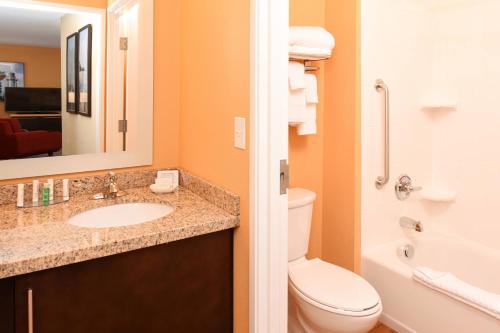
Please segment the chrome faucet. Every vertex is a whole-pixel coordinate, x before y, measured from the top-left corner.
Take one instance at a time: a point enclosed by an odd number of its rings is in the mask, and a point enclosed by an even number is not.
[[[400,226],[407,229],[411,229],[417,232],[423,232],[423,226],[421,222],[419,221],[414,220],[408,217],[401,217],[400,220]]]
[[[109,172],[108,174],[109,182],[105,183],[103,192],[97,194],[93,196],[94,201],[95,200],[108,199],[113,199],[127,195],[128,193],[120,190],[116,181],[116,174],[113,172]]]

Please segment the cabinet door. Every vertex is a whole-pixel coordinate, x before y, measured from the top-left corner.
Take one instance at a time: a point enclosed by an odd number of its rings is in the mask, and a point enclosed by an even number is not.
[[[121,254],[30,274],[16,278],[15,284],[16,320],[16,332],[28,333],[28,290],[32,289],[34,332],[39,333],[102,333],[189,332],[232,332],[232,231],[225,231]]]
[[[10,278],[11,279],[4,279],[0,280],[0,333],[14,333],[14,279]]]

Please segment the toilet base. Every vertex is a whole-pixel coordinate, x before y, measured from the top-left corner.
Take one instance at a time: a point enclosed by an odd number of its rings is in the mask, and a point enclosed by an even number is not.
[[[306,333],[306,332],[301,324],[298,319],[296,305],[295,301],[293,299],[291,294],[289,292],[288,297],[288,333]]]

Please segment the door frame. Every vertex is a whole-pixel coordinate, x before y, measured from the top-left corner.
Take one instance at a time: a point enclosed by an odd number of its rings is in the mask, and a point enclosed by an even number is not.
[[[115,61],[109,61],[107,65],[107,74],[106,89],[107,93],[106,104],[106,133],[105,152],[118,153],[136,148],[139,142],[135,142],[126,149],[124,144],[129,137],[135,137],[137,133],[152,133],[152,128],[130,126],[125,135],[119,131],[118,120],[134,120],[137,116],[136,112],[132,112],[123,104],[129,102],[124,100],[123,89],[138,91],[141,97],[136,103],[132,103],[132,110],[141,109],[141,110],[154,109],[153,104],[154,46],[148,47],[153,44],[154,27],[152,23],[154,19],[154,0],[115,0],[107,9],[107,59],[119,59]],[[141,85],[134,81],[124,82],[128,79],[140,76],[133,67],[128,69],[128,74],[124,73],[125,58],[120,47],[120,18],[127,10],[139,5],[138,18],[138,40],[135,58],[141,63]],[[152,127],[152,121],[147,125]],[[109,110],[116,110],[119,112],[113,112]],[[144,22],[152,22],[145,25]],[[143,142],[140,147],[143,149]]]
[[[288,194],[280,195],[280,159],[288,160],[288,51],[289,0],[251,0],[251,118],[250,211],[250,316],[249,331],[257,333],[286,333],[288,317]]]

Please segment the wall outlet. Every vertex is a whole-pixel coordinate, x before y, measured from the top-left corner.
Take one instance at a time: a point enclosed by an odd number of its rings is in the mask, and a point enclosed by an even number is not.
[[[246,122],[245,118],[239,117],[235,117],[234,120],[234,146],[237,148],[242,149],[246,149]]]

